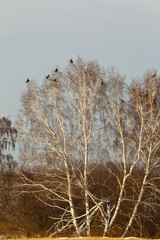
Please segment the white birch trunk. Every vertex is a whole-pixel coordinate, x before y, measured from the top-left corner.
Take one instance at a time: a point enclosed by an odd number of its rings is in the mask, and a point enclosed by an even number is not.
[[[152,148],[152,142],[154,133],[156,129],[156,125],[154,125],[153,116],[153,109],[151,104],[151,111],[150,109],[151,119],[151,130],[150,128],[151,132],[150,141],[151,141],[150,143],[148,155],[148,160],[147,160],[145,173],[143,181],[139,195],[136,203],[131,216],[127,226],[126,227],[126,228],[122,236],[123,237],[125,237],[128,233],[132,225],[132,224],[137,212],[139,204],[140,204],[145,190],[145,187],[147,179],[149,173],[149,169],[151,160]],[[151,101],[152,103],[152,100]]]
[[[122,237],[126,237],[126,236],[128,233],[132,225],[134,219],[136,215],[138,207],[141,202],[145,189],[145,185],[146,183],[149,170],[150,157],[149,157],[146,168],[145,174],[141,188],[137,201],[134,208],[131,216],[127,226],[126,227],[126,228],[122,236]]]
[[[89,208],[89,199],[87,190],[88,188],[87,173],[88,157],[88,143],[86,133],[86,128],[85,123],[86,125],[86,119],[84,119],[84,131],[85,145],[85,149],[84,164],[84,185],[86,190],[85,191],[85,200],[86,216],[86,222],[87,230],[86,232],[87,236],[90,236],[90,223]],[[85,115],[84,118],[86,117]]]

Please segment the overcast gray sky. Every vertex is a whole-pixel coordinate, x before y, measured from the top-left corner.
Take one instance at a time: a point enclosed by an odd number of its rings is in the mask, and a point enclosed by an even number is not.
[[[46,75],[52,71],[54,67],[59,66],[63,69],[67,64],[70,58],[76,59],[79,56],[87,60],[97,60],[102,67],[114,66],[122,75],[126,75],[127,82],[136,77],[142,77],[147,69],[157,69],[159,74],[160,68],[160,0],[0,0],[0,117],[7,116],[14,120],[20,107],[20,97],[26,86],[25,82],[27,78],[33,79],[41,83]]]

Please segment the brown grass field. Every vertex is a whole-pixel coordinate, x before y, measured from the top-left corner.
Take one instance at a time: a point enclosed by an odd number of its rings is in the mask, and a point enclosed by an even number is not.
[[[148,240],[150,239],[140,238],[133,238],[135,237],[131,238],[133,237],[125,238],[117,238],[101,237],[83,237],[75,238],[77,237],[73,238],[66,238],[68,237],[56,238],[47,237],[45,238],[16,238],[19,240],[68,240],[66,239],[73,240],[81,240],[79,239],[86,240],[104,240],[106,238],[108,240],[128,240],[126,239],[133,240]],[[15,238],[13,239],[9,239],[12,240],[16,240]]]

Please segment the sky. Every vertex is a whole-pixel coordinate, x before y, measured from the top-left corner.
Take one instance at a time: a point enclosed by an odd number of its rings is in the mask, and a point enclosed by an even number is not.
[[[160,0],[0,0],[0,118],[4,116],[9,118],[13,121],[15,120],[21,105],[20,99],[23,92],[26,88],[26,78],[32,79],[41,84],[44,78],[57,66],[63,70],[68,63],[71,57],[74,61],[79,56],[86,60],[97,60],[104,69],[112,65],[121,75],[125,75],[128,83],[134,78],[142,78],[145,72],[150,69],[156,69],[160,73]]]

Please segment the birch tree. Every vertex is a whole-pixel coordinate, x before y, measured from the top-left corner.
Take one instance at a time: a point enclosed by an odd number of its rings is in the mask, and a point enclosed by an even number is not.
[[[138,209],[139,205],[144,204],[143,196],[147,185],[147,179],[151,171],[155,171],[159,166],[159,159],[158,155],[159,147],[159,139],[157,134],[159,130],[159,117],[158,100],[155,100],[155,95],[158,89],[159,84],[156,79],[151,77],[151,74],[146,76],[144,84],[137,81],[132,81],[132,87],[125,87],[123,79],[113,71],[108,74],[109,79],[108,86],[111,90],[106,92],[104,96],[105,107],[108,118],[111,131],[108,134],[106,140],[108,145],[114,148],[113,155],[116,156],[117,160],[120,164],[120,170],[122,173],[122,177],[116,176],[119,187],[119,195],[110,220],[109,224],[107,223],[104,229],[104,235],[108,234],[112,227],[114,227],[117,218],[122,212],[122,202],[134,202],[132,213],[128,213],[129,219],[122,237],[126,236],[133,224],[134,219],[138,216]],[[131,199],[126,195],[127,189],[127,185],[133,174],[134,169],[139,166],[144,166],[144,174],[140,190],[135,199]],[[159,190],[156,186],[152,185],[152,186],[159,195]]]
[[[144,204],[148,205],[154,209],[154,200],[152,204],[148,202],[143,198],[146,190],[152,190],[147,192],[149,195],[152,191],[160,196],[160,190],[154,183],[154,178],[160,179],[159,174],[153,177],[153,173],[158,171],[160,168],[160,160],[159,155],[160,139],[159,135],[160,127],[160,120],[159,122],[160,113],[159,106],[160,108],[159,95],[159,78],[153,77],[151,73],[148,73],[145,77],[144,81],[141,85],[136,82],[135,91],[133,88],[132,93],[135,99],[133,102],[135,110],[134,113],[135,118],[138,118],[141,123],[141,132],[140,137],[141,146],[139,149],[140,154],[142,163],[144,167],[144,172],[143,179],[134,207],[129,219],[128,223],[122,236],[125,237],[129,231],[132,226],[134,219],[136,219],[138,215],[138,207]],[[157,207],[160,207],[159,203],[160,198],[157,198]],[[156,197],[152,195],[153,199]],[[136,144],[136,138],[135,141]]]
[[[0,118],[0,167],[2,172],[8,171],[12,171],[16,165],[16,163],[13,159],[13,157],[12,155],[7,153],[6,151],[9,150],[15,150],[15,145],[17,134],[17,130],[13,127],[12,126],[11,122],[8,118],[2,117],[4,118]]]
[[[71,228],[73,224],[77,236],[84,230],[89,237],[90,233],[90,228],[91,218],[95,212],[100,207],[96,206],[90,210],[89,203],[89,195],[88,183],[89,169],[88,167],[89,161],[94,160],[94,148],[93,146],[98,139],[96,137],[96,123],[100,120],[98,107],[99,97],[98,92],[102,85],[104,73],[100,68],[97,62],[85,62],[79,57],[75,63],[70,63],[67,69],[63,73],[58,69],[46,78],[40,87],[33,82],[27,83],[27,90],[22,96],[22,108],[18,123],[19,134],[20,138],[23,143],[21,158],[26,160],[27,164],[38,168],[39,169],[45,170],[50,179],[56,179],[57,183],[57,190],[46,187],[44,183],[36,183],[28,179],[24,175],[20,174],[21,178],[25,180],[25,186],[34,186],[40,191],[44,192],[46,191],[53,195],[51,198],[56,197],[58,201],[62,201],[70,206],[66,208],[61,207],[63,214],[57,220],[57,224],[55,228],[59,232],[65,229]],[[73,189],[75,168],[79,163],[82,167],[82,171],[79,173],[81,185],[81,189],[84,194],[84,207],[85,211],[82,216],[76,216],[76,212],[73,200],[74,196]],[[56,172],[55,178],[49,171]],[[51,207],[61,208],[53,203]]]
[[[6,117],[2,117],[1,119],[0,117],[0,215],[3,219],[11,221],[13,219],[15,220],[17,216],[16,215],[15,207],[16,201],[12,200],[12,203],[10,200],[12,197],[12,183],[10,182],[14,182],[14,176],[13,171],[17,164],[13,157],[10,153],[11,150],[15,150],[15,144],[17,136],[17,129],[12,126],[12,122]]]

